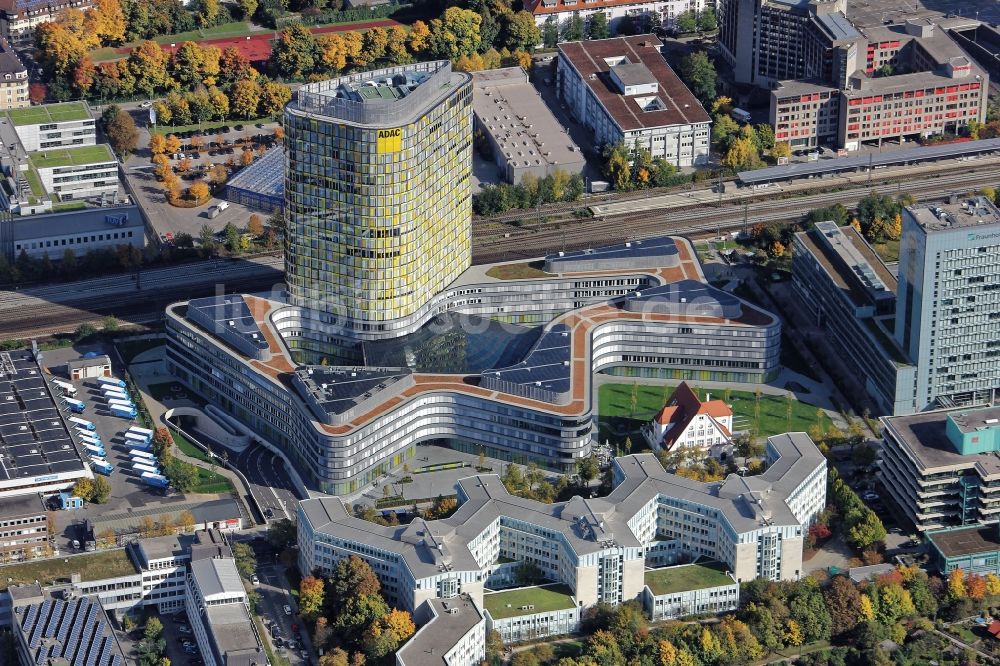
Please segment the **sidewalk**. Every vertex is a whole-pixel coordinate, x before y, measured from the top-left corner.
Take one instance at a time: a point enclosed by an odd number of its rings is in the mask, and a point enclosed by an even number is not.
[[[162,363],[163,347],[139,353],[127,367],[130,375],[140,392],[144,403],[153,422],[154,429],[167,424],[163,414],[170,409],[181,406],[200,407],[195,403],[187,399],[171,400],[169,406],[155,399],[150,393],[149,386],[158,383],[177,382],[176,378],[166,373]],[[175,446],[173,450],[174,456],[180,460],[214,472],[224,476],[232,482],[237,493],[239,501],[249,520],[247,527],[251,527],[257,523],[253,512],[246,502],[246,496],[253,497],[252,493],[242,480],[239,475],[221,464],[212,466],[199,459],[189,456]]]

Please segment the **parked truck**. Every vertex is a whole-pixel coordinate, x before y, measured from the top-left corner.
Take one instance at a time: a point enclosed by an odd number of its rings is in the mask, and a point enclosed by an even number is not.
[[[163,475],[148,472],[144,472],[140,477],[140,480],[152,486],[162,488],[167,488],[169,484],[168,480]]]
[[[126,387],[126,383],[122,380],[114,378],[106,377],[99,377],[96,381],[99,386],[103,388],[107,386],[116,386],[124,389]]]
[[[58,379],[54,379],[53,383],[57,388],[61,390],[63,394],[67,396],[73,397],[77,394],[77,390],[72,384]]]
[[[112,398],[107,400],[107,404],[110,406],[118,406],[135,407],[135,403],[128,399]]]
[[[136,409],[133,407],[118,405],[111,405],[110,410],[111,414],[118,417],[132,419],[136,418],[138,414]]]
[[[229,203],[225,201],[222,201],[210,207],[207,212],[209,218],[213,219],[216,217],[229,207]]]
[[[753,120],[751,114],[747,111],[740,108],[733,108],[731,112],[731,117],[735,120],[741,123],[749,123]]]
[[[133,425],[128,428],[127,433],[132,433],[137,435],[141,435],[145,437],[147,441],[151,441],[154,435],[154,431],[149,429]]]
[[[125,390],[115,389],[107,389],[102,392],[104,399],[129,399],[130,397]]]
[[[132,466],[132,470],[137,474],[141,476],[144,473],[149,473],[160,474],[160,471],[158,467],[151,465],[133,462]]]
[[[151,452],[139,449],[132,449],[128,452],[130,456],[134,461],[138,459],[153,461],[156,461],[156,456]]]
[[[127,446],[145,451],[152,451],[152,446],[150,442],[131,438],[127,432],[124,438],[125,446]]]
[[[71,412],[76,413],[83,413],[86,407],[85,403],[79,400],[67,397],[64,397],[63,402]]]
[[[95,431],[96,427],[93,423],[84,419],[77,417],[71,417],[67,420],[75,426],[90,431]]]
[[[114,466],[107,462],[107,460],[99,458],[91,458],[91,467],[96,472],[109,477],[114,471]]]
[[[99,446],[85,442],[84,441],[83,445],[85,449],[93,455],[94,453],[97,456],[102,458],[106,457],[106,450],[101,446]]]
[[[94,439],[98,442],[102,442],[100,435],[95,431],[91,431],[81,427],[75,427],[74,430],[77,435],[81,437]]]

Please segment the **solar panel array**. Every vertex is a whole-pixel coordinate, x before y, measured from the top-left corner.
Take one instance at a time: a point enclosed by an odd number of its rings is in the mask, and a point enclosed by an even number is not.
[[[10,480],[77,471],[85,466],[65,426],[56,403],[30,350],[0,352],[0,480]]]
[[[35,663],[40,666],[51,658],[63,658],[72,666],[125,666],[125,660],[109,626],[105,615],[99,604],[84,597],[71,600],[47,599],[40,603],[15,608],[15,614],[20,617],[20,630],[25,639]]]
[[[555,403],[559,394],[569,393],[570,387],[571,329],[563,324],[559,324],[544,332],[530,352],[521,362],[509,367],[489,370],[483,373],[482,385],[487,388]]]
[[[251,358],[259,358],[269,347],[246,303],[242,296],[237,294],[194,299],[188,302],[187,317],[196,324],[221,338],[240,352]]]

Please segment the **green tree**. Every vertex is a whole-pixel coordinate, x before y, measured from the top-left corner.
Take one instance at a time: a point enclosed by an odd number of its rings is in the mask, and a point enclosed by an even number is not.
[[[603,11],[598,11],[589,16],[588,27],[588,39],[594,40],[605,39],[610,36],[610,28],[607,16]]]
[[[574,11],[572,15],[566,20],[563,29],[563,41],[579,41],[583,39],[584,35],[585,23],[578,11]]]
[[[273,81],[268,81],[261,86],[258,110],[259,116],[269,116],[273,117],[281,112],[286,104],[291,100],[292,93],[288,86],[279,82]]]
[[[772,126],[767,123],[760,123],[755,128],[755,134],[757,138],[757,145],[759,150],[763,152],[772,150],[775,144],[775,134]]]
[[[91,501],[96,504],[103,504],[107,502],[112,492],[112,486],[106,477],[102,476],[95,476],[93,483],[93,493]]]
[[[86,478],[81,478],[73,485],[73,495],[89,502],[94,495],[94,484],[92,479]]]
[[[549,16],[544,23],[542,30],[542,42],[546,48],[555,48],[559,40],[559,29],[558,20],[553,16]]]
[[[752,168],[759,163],[757,150],[750,138],[740,137],[732,141],[722,160],[722,164],[736,171]]]
[[[390,609],[382,597],[377,594],[352,594],[342,605],[332,619],[331,623],[343,646],[352,649],[363,649],[364,637],[364,632],[373,622],[387,614]]]
[[[235,542],[232,546],[232,550],[237,570],[243,578],[249,580],[256,570],[257,564],[256,558],[253,549],[247,544],[243,542]]]
[[[715,67],[704,51],[696,51],[684,57],[680,63],[679,74],[685,83],[704,106],[708,107],[716,96],[717,77]]]
[[[163,625],[157,616],[152,616],[146,620],[144,627],[143,634],[144,639],[151,641],[154,641],[162,636],[163,630]]]
[[[300,580],[299,600],[298,603],[299,607],[299,611],[303,618],[310,622],[314,622],[319,615],[323,608],[324,598],[324,583],[322,579],[312,576],[306,576]]]
[[[604,160],[604,174],[611,182],[615,190],[626,191],[632,189],[632,173],[630,156],[627,149],[623,143],[607,144],[602,152]]]
[[[314,55],[316,51],[316,40],[310,31],[301,24],[292,24],[283,30],[279,39],[273,46],[270,58],[271,64],[278,73],[285,77],[300,78],[313,71],[315,66]]]
[[[880,542],[884,541],[887,533],[881,521],[875,513],[869,509],[865,509],[862,513],[861,519],[854,524],[848,531],[848,541],[858,549],[863,551]]]
[[[457,7],[449,7],[440,18],[433,19],[430,23],[430,35],[428,39],[428,47],[434,57],[445,58],[454,60],[464,55],[468,56],[476,51],[480,43],[480,28],[483,18],[475,12]]]
[[[710,32],[714,31],[718,28],[717,19],[713,7],[707,4],[698,17],[698,30],[705,32]]]
[[[238,228],[230,222],[226,224],[223,230],[223,233],[226,239],[225,243],[228,250],[232,253],[238,253],[240,249],[240,233]]]
[[[127,70],[134,78],[136,91],[147,97],[151,97],[157,92],[174,88],[176,84],[168,71],[168,56],[158,43],[147,39],[133,49],[127,60]]]
[[[502,18],[502,29],[501,33],[503,46],[512,51],[519,49],[531,52],[542,40],[542,34],[536,23],[534,16],[530,12],[522,10],[516,13],[504,14]]]
[[[592,454],[585,458],[581,458],[577,463],[577,471],[584,484],[589,484],[592,480],[596,478],[599,472],[599,466],[597,456]]]
[[[730,144],[739,134],[740,130],[740,126],[732,117],[727,114],[717,114],[714,118],[711,139],[717,150],[724,152],[728,150]]]
[[[91,324],[86,322],[77,326],[74,335],[75,340],[80,341],[86,340],[96,335],[97,329]]]
[[[267,539],[275,548],[282,549],[290,547],[296,543],[297,535],[297,529],[295,523],[288,519],[282,519],[271,522],[267,531]]]
[[[119,330],[119,323],[117,319],[113,316],[107,316],[102,319],[102,330],[106,333],[113,333]]]
[[[198,481],[198,468],[191,464],[180,460],[175,457],[169,460],[163,467],[164,474],[169,480],[171,486],[182,492],[189,492],[194,488]]]
[[[237,0],[236,4],[240,9],[244,19],[249,20],[254,14],[258,6],[258,0]]]
[[[693,11],[687,11],[677,16],[675,20],[675,26],[678,31],[683,34],[695,32],[698,28],[698,23],[696,15]]]
[[[326,603],[326,610],[325,614],[329,617],[335,615],[336,609],[343,607],[349,599],[358,596],[377,596],[382,588],[378,578],[368,563],[358,556],[352,556],[338,560],[328,581],[329,587],[325,595]]]

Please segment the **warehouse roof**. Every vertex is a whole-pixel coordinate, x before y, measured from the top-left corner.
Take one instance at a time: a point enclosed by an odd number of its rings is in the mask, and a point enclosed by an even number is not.
[[[631,131],[649,128],[710,122],[710,117],[701,104],[670,67],[660,53],[662,42],[653,35],[638,35],[625,37],[559,44],[560,57],[572,67],[599,103],[622,131]],[[640,97],[623,95],[610,77],[610,67],[627,63],[644,65],[657,81],[658,105],[639,104]]]

